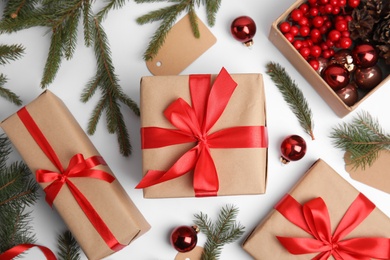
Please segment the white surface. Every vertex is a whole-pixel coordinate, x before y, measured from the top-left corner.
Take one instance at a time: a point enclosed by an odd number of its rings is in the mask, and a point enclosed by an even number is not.
[[[143,199],[142,191],[133,189],[141,179],[140,120],[127,109],[122,110],[129,129],[134,150],[131,158],[125,158],[119,154],[116,137],[107,133],[104,116],[99,124],[95,135],[90,137],[110,166],[125,189],[150,223],[152,227],[149,232],[121,251],[107,258],[113,260],[125,259],[150,260],[173,260],[177,252],[169,245],[169,235],[172,229],[179,225],[191,225],[195,213],[203,212],[215,219],[220,208],[227,204],[233,204],[240,208],[238,219],[246,228],[244,236],[237,242],[225,246],[220,259],[252,259],[241,247],[243,240],[276,203],[295,183],[314,161],[320,157],[328,163],[348,181],[367,196],[383,211],[390,217],[390,210],[388,203],[390,195],[352,180],[344,170],[343,151],[333,148],[329,134],[332,128],[344,121],[348,122],[359,110],[366,110],[378,119],[385,130],[390,131],[390,119],[387,114],[389,104],[390,88],[384,86],[360,106],[358,110],[341,120],[267,38],[271,23],[292,4],[294,0],[272,1],[249,0],[245,1],[223,1],[217,16],[216,25],[210,29],[217,39],[217,43],[203,55],[186,69],[182,74],[201,73],[218,73],[222,65],[231,73],[263,73],[267,103],[267,120],[269,135],[268,185],[266,194],[262,195],[183,199]],[[134,19],[165,4],[139,4],[129,1],[122,9],[112,11],[103,24],[110,43],[113,61],[122,89],[139,104],[139,81],[142,76],[151,75],[142,59],[142,54],[159,23],[138,26]],[[6,87],[10,88],[22,98],[25,105],[41,93],[40,83],[50,42],[50,34],[46,34],[46,28],[33,28],[14,34],[0,36],[0,43],[22,43],[26,48],[26,54],[20,59],[5,66],[0,69],[9,79]],[[83,46],[82,27],[79,27],[79,42],[73,60],[63,62],[56,78],[49,88],[65,102],[84,130],[99,94],[87,104],[80,103],[80,95],[87,82],[94,74],[96,65],[93,50]],[[303,131],[278,90],[265,73],[265,63],[272,61],[280,63],[297,83],[308,100],[314,116],[316,141],[312,141]],[[61,218],[45,203],[42,191],[41,198],[33,209],[33,225],[39,244],[47,246],[55,251],[57,234],[65,228]],[[279,146],[282,139],[291,134],[298,134],[305,138],[308,144],[307,155],[301,160],[282,167],[279,161]],[[247,15],[253,18],[258,26],[252,49],[248,49],[233,39],[230,33],[231,20],[242,15]],[[0,98],[0,120],[17,111],[19,108]],[[26,259],[43,259],[42,255],[36,250],[31,250]],[[202,6],[197,12],[200,18],[205,21],[205,11]],[[201,233],[198,245],[203,246],[205,238]],[[19,160],[19,155],[15,153],[10,159]]]

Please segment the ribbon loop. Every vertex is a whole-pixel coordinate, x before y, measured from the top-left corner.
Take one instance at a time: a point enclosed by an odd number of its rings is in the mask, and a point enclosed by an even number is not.
[[[43,246],[32,244],[20,244],[16,246],[15,246],[0,254],[0,260],[9,260],[13,259],[28,250],[34,247],[37,247],[45,256],[47,260],[57,260],[57,259],[53,252],[48,248]]]
[[[218,177],[215,165],[210,153],[210,148],[264,148],[268,146],[266,130],[264,126],[251,126],[233,127],[221,130],[210,134],[209,131],[219,119],[226,107],[238,84],[231,77],[227,71],[223,68],[216,78],[211,89],[210,87],[211,75],[190,75],[189,80],[189,84],[192,106],[191,106],[184,100],[180,98],[170,104],[164,112],[165,116],[176,129],[168,129],[156,127],[141,127],[142,149],[158,148],[166,146],[191,142],[195,143],[194,148],[184,154],[171,168],[166,171],[160,171],[148,170],[148,171],[136,188],[143,188],[176,178],[192,170],[194,171],[194,176],[193,185],[196,196],[216,196],[219,189],[219,184]]]
[[[390,238],[371,237],[369,238],[362,237],[344,240],[344,237],[354,230],[374,209],[375,205],[360,193],[348,209],[338,225],[333,235],[331,233],[331,226],[329,214],[327,207],[322,198],[316,198],[306,203],[302,206],[291,196],[287,194],[275,207],[285,218],[314,237],[313,238],[277,237],[279,241],[290,253],[295,255],[313,253],[320,253],[314,259],[327,259],[331,256],[338,260],[349,259],[358,259],[362,260],[374,258],[377,259],[390,259]]]

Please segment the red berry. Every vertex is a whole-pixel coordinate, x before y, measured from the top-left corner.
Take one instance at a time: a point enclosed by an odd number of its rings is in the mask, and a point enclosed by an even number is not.
[[[341,36],[343,37],[347,37],[346,38],[350,37],[350,33],[348,30],[346,31],[341,32]]]
[[[324,20],[322,16],[317,16],[313,18],[312,21],[312,25],[317,28],[321,27],[324,23]]]
[[[327,4],[326,3],[325,8],[324,10],[326,14],[328,14],[332,13],[333,10],[333,6],[331,4]]]
[[[319,45],[313,45],[315,46],[311,46],[310,49],[310,55],[317,58],[318,57],[320,56],[322,51],[321,47],[317,46]]]
[[[307,26],[302,26],[299,30],[301,36],[305,37],[309,35],[310,31],[310,28]]]
[[[334,42],[329,39],[328,38],[325,42],[329,49],[334,47]]]
[[[343,37],[339,40],[340,46],[341,48],[346,49],[350,48],[352,44],[352,42],[351,38],[347,37]]]
[[[304,14],[308,13],[309,9],[309,6],[308,5],[304,3],[305,4],[301,4],[299,7],[299,8]]]
[[[332,6],[337,7],[335,6],[339,6],[339,1],[337,0],[330,0],[329,2]]]
[[[329,49],[328,45],[324,42],[323,41],[320,45],[321,48],[324,52],[324,50],[328,50]]]
[[[284,35],[286,39],[290,42],[293,42],[294,38],[294,37],[291,33],[287,32],[289,33],[285,33]]]
[[[301,55],[305,58],[307,58],[310,54],[310,48],[308,47],[301,47],[299,51]]]
[[[333,15],[337,15],[341,12],[341,8],[338,6],[334,6],[332,12]]]
[[[317,0],[308,0],[309,4],[313,6],[316,5],[317,5]]]
[[[339,0],[339,6],[341,7],[345,7],[346,3],[347,5],[347,0]]]
[[[309,62],[309,63],[313,69],[317,71],[319,68],[319,61],[314,59],[311,59]]]
[[[344,20],[344,17],[342,15],[338,15],[334,17],[334,22],[341,21],[339,20]]]
[[[318,15],[319,14],[319,10],[317,8],[314,7],[310,8],[309,13],[309,14],[314,17]]]
[[[295,49],[299,50],[302,46],[302,41],[300,40],[295,40],[293,43],[293,47],[294,45]]]
[[[326,34],[328,31],[328,27],[325,25],[321,26],[319,29],[321,34]]]
[[[341,33],[339,31],[335,30],[331,30],[328,34],[328,39],[333,42],[337,42],[341,37]]]
[[[310,34],[310,38],[314,41],[318,41],[320,39],[321,35],[321,33],[319,29],[314,28],[314,29],[311,30]]]
[[[348,0],[348,4],[351,8],[355,8],[359,6],[360,2],[360,0]]]
[[[352,16],[351,15],[347,15],[343,18],[348,22],[349,22],[353,20]]]
[[[290,31],[291,27],[290,23],[288,22],[282,22],[279,26],[281,32],[286,33]]]
[[[330,50],[325,50],[323,51],[322,52],[322,57],[327,58],[325,59],[329,59],[331,57],[331,53]]]
[[[329,0],[318,0],[318,3],[322,5],[325,5],[329,3]]]
[[[290,31],[289,32],[294,36],[298,35],[299,31],[299,28],[296,26],[291,26]]]
[[[333,25],[331,21],[328,20],[324,22],[324,24],[328,29],[332,27]]]
[[[299,25],[302,26],[309,26],[309,19],[306,17],[302,17],[298,22]]]
[[[336,22],[335,25],[335,29],[341,32],[349,30],[348,29],[348,25],[347,21],[343,20],[340,20]]]
[[[297,9],[296,9],[292,11],[290,15],[293,20],[297,22],[302,18],[304,17],[303,12],[301,10]]]

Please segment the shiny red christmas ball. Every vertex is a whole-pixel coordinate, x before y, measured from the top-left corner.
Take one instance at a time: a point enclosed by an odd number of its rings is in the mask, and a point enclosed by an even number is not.
[[[356,86],[355,83],[350,83],[345,87],[337,91],[336,92],[336,93],[340,98],[347,106],[351,106],[355,104],[358,100],[358,91]]]
[[[354,61],[358,67],[362,68],[366,68],[374,66],[377,63],[378,59],[378,54],[375,47],[373,45],[366,43],[356,45],[352,51],[352,54]]]
[[[251,46],[253,43],[252,37],[253,38],[256,32],[256,25],[253,19],[247,16],[240,16],[233,21],[231,25],[231,33],[234,38],[239,41],[243,43],[247,46]]]
[[[322,75],[323,78],[330,87],[335,91],[336,91],[348,85],[350,81],[350,74],[348,70],[343,66],[338,64],[333,64],[329,65],[323,70]]]
[[[182,252],[186,252],[190,251],[196,246],[197,242],[197,232],[199,231],[197,227],[196,226],[190,227],[192,226],[179,226],[173,230],[171,234],[170,241],[172,245],[177,251]]]
[[[291,161],[295,161],[299,160],[304,157],[304,156],[306,152],[306,144],[305,140],[301,137],[297,135],[291,135],[287,137],[286,137],[281,144],[281,148],[280,146],[281,152],[281,162],[285,164],[289,163]]]
[[[363,90],[367,91],[372,89],[378,85],[382,80],[382,76],[383,77],[381,68],[377,65],[374,65],[376,66],[365,68],[358,68],[355,72],[355,81],[358,87]]]

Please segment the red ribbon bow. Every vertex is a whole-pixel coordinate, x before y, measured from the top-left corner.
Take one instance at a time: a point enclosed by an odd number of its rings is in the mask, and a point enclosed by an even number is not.
[[[331,226],[330,219],[327,207],[322,198],[316,198],[302,205],[291,196],[287,194],[275,208],[288,220],[314,237],[312,238],[300,238],[284,237],[276,236],[279,241],[290,253],[295,255],[313,253],[320,253],[312,259],[319,260],[324,260],[332,256],[337,260],[349,260],[351,259],[368,260],[373,258],[378,259],[390,259],[390,239],[378,237],[363,237],[347,239],[342,240],[346,236],[360,224],[374,209],[375,205],[362,194],[360,193],[350,206],[338,225],[333,235],[331,233]]]
[[[25,107],[16,112],[19,117],[33,138],[41,149],[59,171],[59,173],[47,170],[38,169],[36,173],[36,178],[39,183],[52,182],[44,190],[46,194],[46,200],[51,207],[54,200],[65,183],[68,186],[75,199],[89,220],[96,230],[101,236],[106,243],[112,250],[117,251],[125,247],[125,245],[120,244],[92,205],[82,193],[72,182],[69,178],[74,177],[87,177],[94,178],[111,183],[116,179],[105,171],[93,169],[93,167],[100,165],[106,165],[106,163],[101,156],[93,156],[85,160],[82,154],[77,154],[72,157],[69,163],[68,168],[64,170],[60,161],[57,155]]]
[[[47,260],[57,260],[57,259],[53,252],[48,248],[43,246],[32,244],[20,244],[16,246],[11,248],[3,253],[0,254],[0,260],[9,260],[13,259],[31,248],[36,247],[42,251],[42,252],[45,256]]]
[[[180,157],[167,171],[149,170],[136,188],[144,188],[182,176],[191,170],[194,170],[194,174],[193,185],[196,196],[216,196],[219,189],[219,183],[216,168],[210,152],[210,148],[262,148],[267,147],[267,134],[264,126],[241,126],[224,129],[210,134],[210,130],[218,120],[228,103],[237,85],[226,70],[223,67],[210,90],[211,75],[190,75],[189,80],[189,84],[192,103],[192,107],[184,100],[180,98],[170,104],[164,112],[165,116],[176,129],[170,129],[155,127],[141,127],[142,149],[158,148],[166,146],[191,142],[196,142],[195,146]]]

